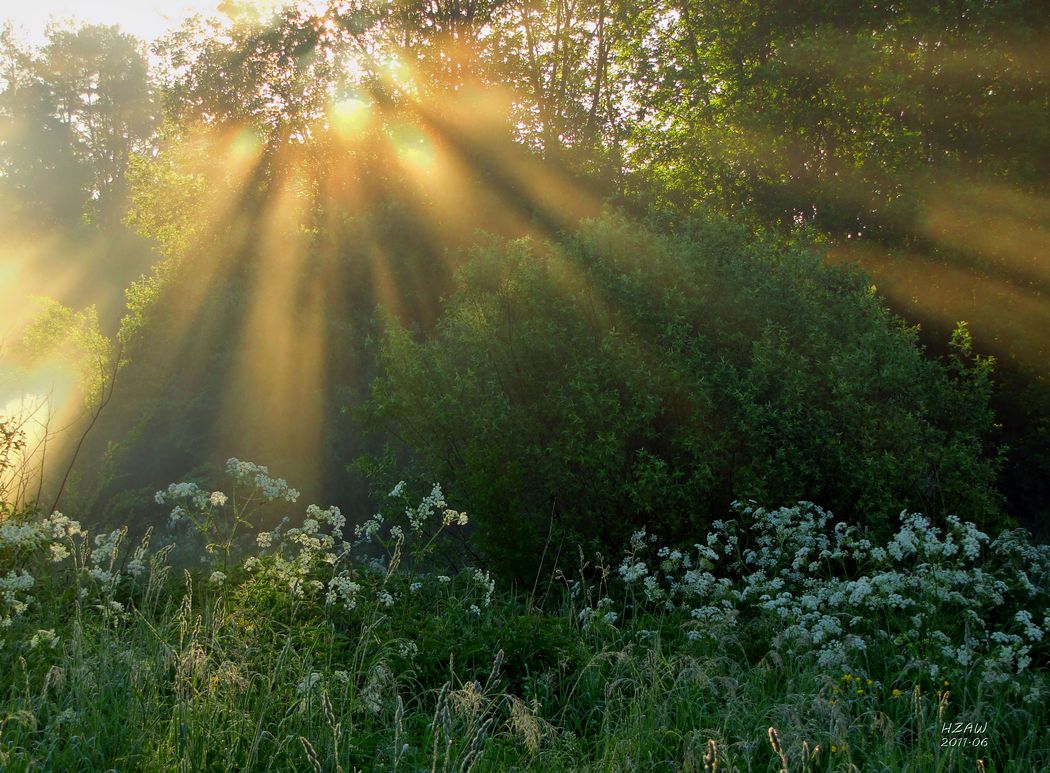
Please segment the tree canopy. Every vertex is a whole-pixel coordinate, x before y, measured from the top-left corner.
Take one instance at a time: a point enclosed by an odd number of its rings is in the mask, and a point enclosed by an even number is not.
[[[733,497],[825,497],[842,514],[875,512],[892,500],[979,519],[1000,514],[996,477],[1012,509],[1038,521],[1046,465],[1046,236],[1050,89],[1041,57],[1047,18],[1040,2],[888,3],[557,0],[330,1],[281,4],[226,2],[214,19],[196,18],[148,47],[111,26],[51,27],[42,45],[25,44],[7,27],[0,41],[0,182],[18,287],[38,288],[62,265],[61,300],[124,341],[116,400],[94,430],[81,479],[97,502],[255,446],[294,463],[297,478],[337,497],[366,497],[357,469],[379,470],[385,439],[368,433],[377,416],[408,442],[397,449],[437,473],[457,458],[464,491],[481,472],[545,494],[526,508],[538,520],[552,503],[588,499],[589,481],[603,479],[609,500],[578,507],[600,519],[633,501],[625,523],[646,512],[647,491],[675,491],[669,510],[688,520],[686,501],[711,514]],[[519,386],[478,369],[501,358],[533,370]],[[530,332],[503,336],[524,315]],[[158,435],[173,439],[162,454],[150,450]],[[491,502],[526,507],[506,491]],[[868,277],[829,266],[859,263]]]

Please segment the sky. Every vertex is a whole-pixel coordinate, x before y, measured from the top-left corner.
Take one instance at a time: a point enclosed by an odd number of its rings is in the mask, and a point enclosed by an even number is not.
[[[178,27],[185,18],[197,13],[211,15],[215,10],[220,0],[0,0],[0,24],[10,20],[15,26],[20,38],[36,42],[42,41],[46,25],[50,19],[63,20],[69,18],[90,23],[117,24],[125,31],[148,42]]]

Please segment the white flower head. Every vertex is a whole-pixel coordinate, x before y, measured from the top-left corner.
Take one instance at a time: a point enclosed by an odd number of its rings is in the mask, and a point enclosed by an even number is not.
[[[31,638],[29,644],[30,649],[35,649],[39,647],[44,647],[55,648],[59,643],[59,639],[54,629],[38,629],[36,633]]]
[[[60,543],[51,543],[49,547],[50,560],[53,562],[60,562],[69,556],[69,551],[65,546]]]

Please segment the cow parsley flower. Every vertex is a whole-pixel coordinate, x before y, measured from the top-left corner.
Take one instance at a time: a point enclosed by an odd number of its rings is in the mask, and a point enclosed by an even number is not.
[[[648,567],[643,561],[632,561],[629,557],[625,557],[618,570],[620,575],[626,583],[632,583],[648,575]]]
[[[49,546],[50,561],[55,562],[60,562],[70,555],[69,550],[63,545],[59,543],[51,543]]]
[[[29,644],[30,649],[35,649],[38,647],[48,647],[53,649],[58,646],[60,639],[56,634],[54,629],[38,629],[36,633],[31,637]]]

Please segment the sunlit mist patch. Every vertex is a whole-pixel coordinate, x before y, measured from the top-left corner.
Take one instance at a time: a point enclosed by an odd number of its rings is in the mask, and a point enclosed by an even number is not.
[[[368,127],[372,115],[371,106],[368,100],[356,95],[350,95],[333,101],[329,110],[329,117],[332,127],[341,138],[347,140],[354,138],[361,132]]]
[[[995,355],[1005,364],[1017,365],[1038,373],[1050,373],[1050,298],[1038,288],[1011,279],[994,270],[947,258],[940,259],[914,252],[889,252],[876,246],[857,243],[831,251],[831,262],[857,263],[870,273],[880,292],[912,320],[928,320],[942,331],[951,330],[958,321],[965,320],[970,324],[982,349]]]
[[[405,165],[413,170],[424,173],[432,169],[436,160],[434,148],[423,132],[411,125],[402,124],[393,126],[389,133],[389,137],[394,147],[396,155]]]

